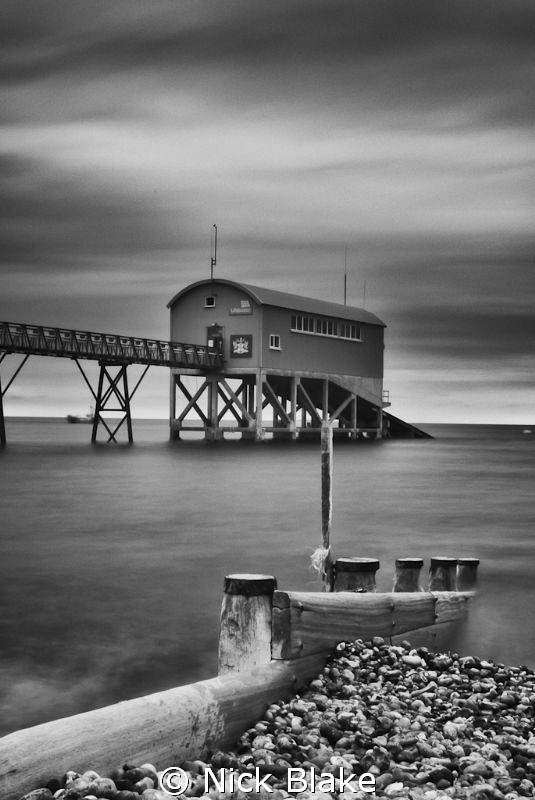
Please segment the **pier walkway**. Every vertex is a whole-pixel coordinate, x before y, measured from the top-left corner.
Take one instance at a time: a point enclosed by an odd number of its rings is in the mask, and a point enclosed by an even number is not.
[[[92,435],[92,441],[96,440],[98,426],[102,425],[108,433],[108,441],[116,441],[116,434],[121,426],[126,422],[129,442],[133,441],[130,410],[130,400],[150,366],[190,368],[207,372],[220,369],[223,363],[223,355],[216,350],[205,345],[190,344],[146,338],[21,323],[0,322],[0,366],[8,354],[20,354],[25,357],[3,389],[0,380],[0,445],[6,443],[5,427],[3,409],[3,398],[29,357],[35,355],[68,358],[75,361],[95,400],[95,410]],[[80,360],[97,361],[100,367],[98,387],[94,389],[81,365]],[[129,390],[127,378],[127,367],[134,364],[146,365],[146,368],[134,388]],[[101,415],[104,410],[122,412],[123,416],[113,431]],[[117,407],[111,408],[109,402],[118,403]],[[115,367],[119,369],[113,375],[110,369]]]
[[[96,360],[103,364],[112,365],[145,364],[150,366],[189,367],[200,369],[218,369],[222,363],[222,355],[204,345],[187,344],[137,337],[17,323],[0,322],[0,351],[6,354],[13,353]]]

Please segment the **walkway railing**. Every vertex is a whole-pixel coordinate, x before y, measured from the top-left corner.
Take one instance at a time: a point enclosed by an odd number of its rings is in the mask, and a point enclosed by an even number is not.
[[[105,364],[141,364],[172,367],[176,366],[211,369],[220,367],[222,363],[222,355],[205,345],[188,344],[137,337],[61,328],[39,326],[22,323],[0,322],[0,349],[8,353],[16,353],[96,360]]]

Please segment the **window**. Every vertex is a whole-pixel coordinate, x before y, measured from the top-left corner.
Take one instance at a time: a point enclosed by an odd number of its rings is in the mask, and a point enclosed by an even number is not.
[[[338,322],[337,320],[325,317],[313,317],[300,314],[292,314],[290,328],[292,332],[311,334],[319,336],[342,338],[354,341],[361,341],[361,329],[360,325],[350,322]]]
[[[361,333],[360,326],[353,323],[344,322],[340,324],[340,337],[353,340],[361,340]]]
[[[280,335],[274,334],[270,334],[269,337],[269,349],[279,350],[281,349],[280,342]]]
[[[205,308],[212,308],[216,306],[216,299],[214,295],[208,295],[210,296],[205,296],[205,300],[204,304]]]

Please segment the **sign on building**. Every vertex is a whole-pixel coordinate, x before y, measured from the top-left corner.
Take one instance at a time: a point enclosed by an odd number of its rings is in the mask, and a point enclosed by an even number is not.
[[[241,334],[239,335],[231,335],[230,337],[231,357],[237,358],[240,357],[252,357],[252,335],[245,335]]]

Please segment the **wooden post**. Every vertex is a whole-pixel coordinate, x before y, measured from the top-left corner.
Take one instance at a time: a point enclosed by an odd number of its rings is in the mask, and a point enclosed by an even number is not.
[[[349,591],[376,592],[375,572],[379,569],[380,563],[378,559],[368,558],[341,558],[336,560],[334,567],[334,591]]]
[[[352,431],[350,435],[352,439],[356,440],[358,438],[357,433],[357,405],[358,401],[357,398],[357,394],[354,394],[351,409],[351,423]]]
[[[263,411],[263,385],[265,374],[262,370],[258,370],[256,374],[256,414],[255,437],[255,441],[264,441],[265,435],[263,428],[263,419],[262,415]]]
[[[330,540],[332,517],[332,482],[333,460],[333,434],[332,427],[324,421],[321,431],[321,499],[322,521],[322,546],[326,553],[323,570],[323,590],[329,592],[333,590],[333,565],[330,548]]]
[[[224,586],[224,595],[221,612],[218,665],[218,674],[247,670],[268,663],[271,659],[272,597],[277,584],[274,576],[250,574],[233,574],[225,577]]]
[[[473,589],[477,583],[477,570],[480,563],[480,560],[476,558],[459,558],[458,562],[456,580],[457,590],[460,591]]]
[[[295,440],[297,437],[297,391],[298,379],[294,374],[291,379],[291,397],[290,401],[291,407],[290,415],[292,421],[290,427],[292,440]]]
[[[324,379],[322,389],[322,418],[324,422],[327,422],[329,418],[329,406],[328,408],[329,400],[329,384],[328,379]]]
[[[396,571],[392,592],[418,592],[423,590],[420,584],[420,571],[423,565],[423,559],[419,558],[400,558],[395,560],[395,567]]]
[[[456,579],[457,559],[448,557],[431,557],[429,580],[429,591],[456,591]]]

